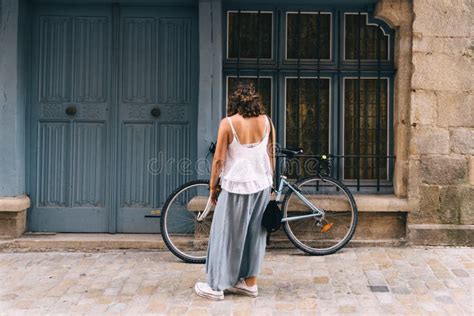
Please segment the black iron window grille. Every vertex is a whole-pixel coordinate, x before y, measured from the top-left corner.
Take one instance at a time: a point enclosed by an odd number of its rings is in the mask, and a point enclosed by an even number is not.
[[[226,11],[225,29],[224,88],[228,97],[238,81],[252,82],[256,87],[268,112],[277,127],[279,144],[291,148],[304,148],[305,156],[294,159],[296,163],[287,171],[291,177],[297,179],[311,174],[305,161],[325,155],[331,156],[332,175],[359,191],[390,191],[392,187],[392,177],[394,164],[393,147],[393,80],[395,72],[393,59],[394,33],[384,22],[374,19],[372,14],[373,8],[362,8],[358,11],[347,11],[339,9],[312,10],[278,9],[271,10],[239,9],[232,8]]]

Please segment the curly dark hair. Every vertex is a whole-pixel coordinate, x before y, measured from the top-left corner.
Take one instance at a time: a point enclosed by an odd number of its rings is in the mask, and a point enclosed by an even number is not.
[[[265,110],[263,105],[260,100],[258,93],[256,93],[254,85],[250,83],[239,82],[236,87],[229,99],[227,113],[228,117],[238,113],[245,118],[256,117],[260,115],[265,114]]]

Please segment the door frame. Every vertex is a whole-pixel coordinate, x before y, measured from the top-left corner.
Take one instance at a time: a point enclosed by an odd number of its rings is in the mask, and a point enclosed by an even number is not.
[[[107,223],[100,227],[88,220],[89,215],[83,213],[73,214],[76,210],[68,206],[68,208],[76,218],[63,210],[55,212],[54,216],[58,216],[57,222],[63,225],[65,221],[71,221],[72,225],[66,229],[49,229],[51,223],[45,226],[43,212],[49,212],[50,209],[41,210],[36,207],[36,197],[38,190],[38,163],[37,158],[39,146],[38,141],[38,128],[39,116],[33,113],[33,107],[38,106],[37,95],[40,65],[39,56],[40,52],[39,37],[31,36],[30,43],[32,52],[29,58],[30,67],[29,71],[34,79],[29,81],[28,88],[28,108],[26,130],[27,130],[26,151],[28,156],[27,163],[27,171],[29,175],[26,182],[27,190],[31,194],[32,206],[28,210],[27,222],[29,230],[38,231],[37,227],[44,231],[93,232],[103,232],[116,233],[118,226],[118,214],[120,206],[120,163],[121,147],[120,143],[121,131],[120,113],[121,73],[121,44],[122,38],[121,7],[142,7],[131,3],[124,5],[107,3],[103,0],[95,4],[74,4],[32,3],[30,14],[33,22],[30,31],[38,35],[38,27],[41,15],[61,15],[60,11],[70,9],[94,12],[93,9],[109,10],[108,16],[110,20],[108,22],[110,42],[110,59],[108,73],[110,80],[108,87],[108,124],[106,130],[106,170],[104,206],[107,213]],[[196,93],[191,106],[195,108],[196,117],[194,121],[190,121],[190,140],[189,157],[192,161],[196,161],[197,145],[194,138],[197,133],[198,98]],[[192,44],[197,51],[199,47],[199,35],[197,31],[198,25],[198,9],[197,5],[182,6],[164,5],[159,3],[152,7],[180,8],[187,10],[194,9],[193,18]],[[199,62],[197,58],[197,64],[192,66],[195,77],[192,82],[198,84],[199,78]],[[77,221],[83,221],[79,229],[74,229]]]

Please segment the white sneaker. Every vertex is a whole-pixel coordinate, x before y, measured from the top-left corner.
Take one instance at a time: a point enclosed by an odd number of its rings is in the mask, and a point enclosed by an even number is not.
[[[197,295],[201,297],[213,300],[219,301],[224,299],[224,296],[223,291],[214,291],[207,283],[201,282],[197,282],[194,288]]]
[[[252,297],[257,297],[258,295],[258,289],[256,284],[252,286],[248,286],[245,281],[244,279],[240,279],[234,286],[234,287],[227,289],[230,292],[236,294],[240,294]]]

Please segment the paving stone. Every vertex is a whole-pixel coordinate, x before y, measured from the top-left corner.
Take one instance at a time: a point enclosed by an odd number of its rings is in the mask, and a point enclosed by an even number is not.
[[[436,301],[446,304],[454,304],[454,301],[452,297],[445,295],[441,295],[443,296],[436,296],[435,299]]]
[[[468,273],[463,269],[454,269],[450,270],[458,277],[462,277],[465,278],[469,277],[469,273]]]
[[[389,290],[387,286],[369,286],[370,290],[373,292],[389,292]]]
[[[191,265],[180,262],[168,252],[113,251],[100,253],[0,253],[0,314],[77,314],[100,315],[112,314],[135,315],[143,314],[164,315],[315,315],[319,314],[410,315],[439,314],[460,315],[473,313],[472,297],[474,249],[461,248],[349,248],[330,256],[322,257],[301,256],[298,252],[278,251],[267,252],[263,268],[258,282],[260,296],[254,299],[237,295],[226,294],[224,301],[216,302],[203,299],[193,293],[194,282],[205,280],[204,265]]]
[[[392,287],[391,290],[392,293],[397,294],[409,294],[411,293],[409,289],[405,287]]]

